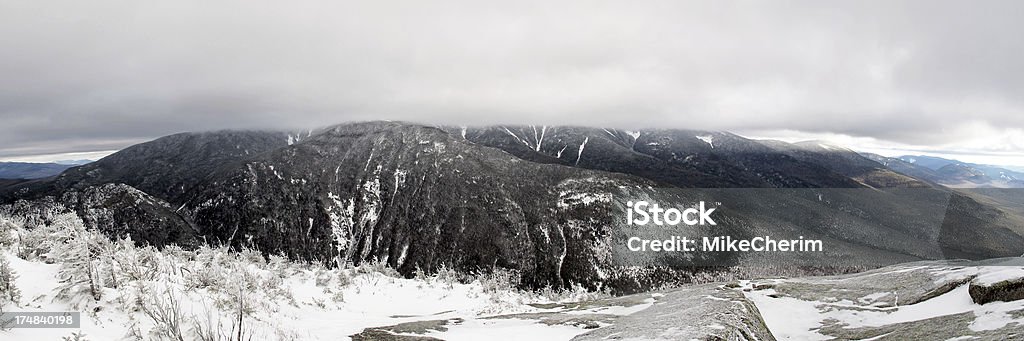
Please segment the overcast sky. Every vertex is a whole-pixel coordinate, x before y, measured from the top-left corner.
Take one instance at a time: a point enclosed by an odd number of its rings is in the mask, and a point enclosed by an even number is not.
[[[628,128],[669,127],[726,130],[757,137],[794,139],[827,138],[870,148],[947,152],[1005,158],[1007,163],[1024,163],[1024,1],[941,2],[845,1],[638,2],[560,1],[455,2],[329,1],[46,1],[0,0],[0,159],[24,159],[30,155],[113,150],[171,133],[215,129],[300,129],[350,121],[387,119],[446,124],[566,124]]]

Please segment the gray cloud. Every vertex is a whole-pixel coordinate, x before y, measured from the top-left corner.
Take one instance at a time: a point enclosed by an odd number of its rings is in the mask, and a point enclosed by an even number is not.
[[[299,129],[357,120],[390,119],[449,124],[535,123],[643,127],[672,127],[752,131],[790,130],[863,136],[904,144],[944,146],[996,135],[992,149],[1022,152],[1018,133],[1024,129],[1024,21],[1019,20],[1024,8],[1022,1],[797,2],[512,2],[491,5],[475,1],[449,1],[439,4],[417,1],[255,3],[250,1],[178,1],[159,3],[105,1],[0,1],[0,156],[109,149],[179,131],[264,128]]]

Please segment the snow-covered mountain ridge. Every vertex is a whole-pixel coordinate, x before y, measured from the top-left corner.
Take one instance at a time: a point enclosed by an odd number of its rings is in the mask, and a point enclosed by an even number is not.
[[[91,164],[73,168],[53,179],[0,184],[0,202],[7,211],[25,215],[59,203],[82,218],[87,227],[117,238],[129,235],[135,242],[192,248],[205,244],[257,249],[266,254],[282,254],[291,259],[344,265],[381,262],[405,276],[448,268],[468,273],[500,268],[521,271],[521,285],[530,288],[585,286],[591,289],[612,287],[618,293],[644,291],[669,283],[691,283],[695,266],[702,264],[680,257],[617,259],[615,251],[633,231],[621,221],[621,210],[630,195],[668,203],[690,203],[694,197],[726,203],[721,233],[798,234],[827,240],[836,252],[802,270],[810,273],[858,270],[841,261],[871,259],[876,266],[911,260],[951,257],[979,259],[1024,254],[1020,212],[897,172],[843,148],[755,141],[725,132],[682,130],[629,131],[599,128],[534,126],[438,127],[396,122],[366,122],[340,125],[296,135],[278,132],[218,132],[177,134],[133,146]],[[744,266],[767,270],[759,260],[739,254],[701,254],[698,260],[728,269]],[[573,198],[605,198],[609,200],[577,200]],[[739,189],[730,193],[709,189]]]

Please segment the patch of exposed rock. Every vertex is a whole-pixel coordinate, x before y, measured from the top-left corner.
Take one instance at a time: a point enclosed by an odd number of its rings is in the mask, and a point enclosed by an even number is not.
[[[769,285],[780,295],[810,301],[833,302],[851,302],[851,304],[878,308],[883,308],[917,303],[939,296],[971,281],[977,274],[976,268],[968,262],[958,261],[929,261],[902,264],[854,274],[831,276],[794,278]],[[766,285],[765,281],[759,281],[755,285]]]
[[[533,321],[548,326],[567,326],[580,328],[580,333],[573,340],[637,339],[642,340],[776,340],[767,329],[755,305],[739,291],[716,284],[709,284],[684,288],[573,303],[564,303],[536,305],[542,311],[536,312],[483,317],[479,319],[494,320],[512,319]],[[355,340],[433,340],[444,337],[443,332],[464,322],[461,318],[410,322],[389,326],[368,328],[351,337]]]
[[[587,340],[626,339],[703,340],[775,340],[765,324],[756,306],[739,291],[728,289],[716,284],[708,284],[663,292],[651,307],[633,314],[621,317],[612,325],[582,334],[573,339],[578,341]]]
[[[861,273],[847,275],[752,281],[739,287],[761,308],[769,314],[778,312],[780,306],[795,313],[795,318],[817,320],[816,326],[806,330],[801,334],[775,316],[776,325],[772,323],[772,315],[765,315],[769,326],[777,336],[809,335],[837,340],[911,340],[964,338],[974,340],[993,340],[1024,339],[1024,292],[1024,258],[1003,258],[980,261],[919,262],[896,265]]]
[[[984,304],[997,301],[1010,302],[1024,299],[1024,268],[1017,266],[1006,266],[1005,268],[990,272],[979,276],[970,282],[969,291],[972,301],[978,304]]]

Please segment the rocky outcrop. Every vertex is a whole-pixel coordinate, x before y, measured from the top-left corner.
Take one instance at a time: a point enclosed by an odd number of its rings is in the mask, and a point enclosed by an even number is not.
[[[361,339],[418,340],[429,338],[445,338],[445,331],[462,328],[479,328],[481,321],[517,321],[516,325],[529,325],[539,332],[548,326],[557,326],[572,336],[575,327],[575,340],[798,340],[812,339],[833,340],[1017,340],[1024,334],[1024,301],[972,303],[967,290],[968,282],[983,283],[1024,277],[1024,258],[1005,258],[982,261],[918,262],[896,265],[859,273],[834,276],[747,280],[696,285],[637,294],[567,303],[534,304],[535,312],[489,316],[469,316],[447,315],[443,318],[424,315],[425,320],[365,329],[352,337]]]
[[[776,339],[766,327],[757,308],[740,291],[726,288],[719,284],[709,284],[661,291],[577,302],[536,305],[541,310],[536,312],[475,317],[470,318],[486,321],[511,320],[526,321],[540,325],[577,328],[579,332],[572,340],[577,341],[618,339],[625,340],[745,340],[772,341]],[[434,336],[443,337],[443,333],[464,323],[465,319],[456,317],[438,320],[415,321],[388,326],[368,328],[357,334],[350,336],[355,340],[437,340]]]
[[[1018,279],[1006,280],[990,284],[982,284],[971,282],[969,290],[970,296],[975,303],[982,304],[998,301],[1002,301],[1006,302],[1024,299],[1024,278],[1016,278]]]
[[[962,339],[993,340],[1017,339],[1024,334],[1024,300],[1019,300],[1019,290],[1013,283],[1019,283],[1024,276],[1024,258],[1005,258],[974,262],[962,261],[908,263],[850,275],[750,281],[738,287],[757,305],[776,337],[798,339],[814,338],[848,340]],[[811,323],[793,324],[791,318]]]
[[[1022,262],[1016,262],[1016,264],[1006,265],[1001,269],[989,272],[972,280],[969,285],[969,293],[973,301],[978,304],[984,304],[997,301],[1008,302],[1020,300],[1024,299],[1024,268],[1020,267]]]
[[[838,302],[846,301],[875,308],[887,308],[918,303],[947,293],[969,282],[977,276],[976,270],[967,266],[970,262],[955,261],[951,262],[926,262],[916,266],[914,262],[896,267],[886,267],[855,274],[841,276],[797,278],[776,283],[764,283],[755,281],[754,287],[763,286],[759,289],[773,289],[779,296],[792,297],[807,301]]]
[[[718,284],[709,284],[656,293],[656,303],[646,309],[617,319],[609,326],[582,334],[572,339],[576,341],[618,339],[669,340],[760,340],[769,341],[775,339],[766,326],[756,306],[739,291],[725,288]]]

